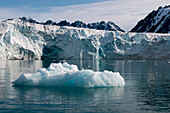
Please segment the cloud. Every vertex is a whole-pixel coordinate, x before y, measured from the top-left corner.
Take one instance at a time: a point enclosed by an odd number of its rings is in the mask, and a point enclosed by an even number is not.
[[[21,7],[25,8],[29,8],[33,6],[30,4],[28,4]]]
[[[95,22],[104,20],[105,21],[112,21],[119,25],[121,28],[126,30],[127,31],[134,27],[137,22],[141,19],[143,18],[154,9],[156,9],[160,6],[163,6],[168,5],[168,0],[110,0],[112,1],[101,2],[89,4],[76,5],[61,7],[51,7],[39,9],[40,8],[34,8],[30,6],[29,7],[25,7],[21,10],[18,8],[5,10],[6,14],[3,18],[10,16],[11,18],[11,15],[15,17],[18,16],[23,16],[32,17],[38,20],[39,21],[45,21],[49,19],[50,19],[57,22],[62,20],[65,19],[72,22],[76,20],[81,20],[87,23],[90,22]],[[0,11],[0,14],[3,15],[3,11]]]

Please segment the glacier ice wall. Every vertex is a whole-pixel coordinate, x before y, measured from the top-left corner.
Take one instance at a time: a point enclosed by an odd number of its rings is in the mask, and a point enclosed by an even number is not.
[[[36,72],[31,74],[24,74],[20,76],[17,80],[12,83],[15,85],[19,85],[38,86],[48,86],[67,87],[80,87],[84,88],[95,87],[107,87],[120,86],[124,86],[125,84],[124,78],[121,76],[119,72],[113,72],[105,70],[106,71],[100,72],[95,72],[91,70],[78,70],[77,66],[75,65],[69,65],[69,64],[65,62],[65,63],[61,64],[63,63],[51,64],[47,69],[45,68],[40,69]]]
[[[0,21],[0,59],[24,59],[22,60],[31,59],[90,59],[170,59],[170,34],[143,33],[125,33],[113,31],[96,30],[85,28],[79,28],[59,26],[45,25],[38,24],[26,22],[20,20],[14,19],[15,20]]]

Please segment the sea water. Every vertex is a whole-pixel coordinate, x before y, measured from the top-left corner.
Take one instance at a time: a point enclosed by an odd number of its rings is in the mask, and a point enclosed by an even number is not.
[[[125,113],[129,112],[134,113],[138,113],[143,112],[147,113],[152,112],[170,112],[170,64],[168,60],[93,60],[86,61],[80,60],[69,60],[67,61],[0,61],[0,113],[7,112],[18,113],[25,112],[30,113],[65,112],[103,112],[112,112],[119,113],[117,112]],[[22,74],[27,73],[32,73],[36,72],[40,68],[47,68],[52,63],[57,63],[59,62],[67,62],[71,64],[77,65],[79,69],[90,69],[96,72],[106,70],[114,72],[119,72],[124,79],[127,84],[123,87],[99,88],[71,88],[47,87],[17,86],[13,86],[12,83],[15,80]]]

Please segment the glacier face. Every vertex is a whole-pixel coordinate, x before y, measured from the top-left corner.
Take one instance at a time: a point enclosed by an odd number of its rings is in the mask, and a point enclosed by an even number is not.
[[[114,31],[97,30],[85,28],[80,28],[61,26],[44,25],[26,22],[20,20],[14,19],[15,20],[0,21],[0,59],[25,59],[23,60],[30,59],[170,59],[170,34],[143,33],[126,33]]]
[[[75,65],[69,65],[69,64],[65,62],[66,63],[56,63],[58,64],[53,63],[46,69],[47,68],[42,68],[37,71],[37,72],[30,74],[25,74],[21,75],[18,79],[13,82],[14,85],[19,85],[38,86],[48,86],[67,87],[80,87],[84,88],[95,87],[107,87],[120,86],[124,86],[125,84],[124,78],[121,76],[119,72],[113,72],[105,70],[106,71],[100,72],[95,72],[91,70],[78,70],[77,66]]]

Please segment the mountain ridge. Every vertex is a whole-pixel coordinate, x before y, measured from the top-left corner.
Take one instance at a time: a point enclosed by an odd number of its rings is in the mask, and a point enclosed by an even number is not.
[[[86,28],[100,30],[116,31],[126,32],[123,30],[117,25],[113,22],[111,21],[106,22],[104,21],[92,23],[89,23],[87,24],[79,20],[75,21],[76,22],[71,23],[66,20],[63,20],[57,23],[51,20],[47,20],[46,22],[38,22],[35,20],[31,18],[21,17],[19,17],[19,21],[20,20],[24,22],[37,23],[35,24],[49,25],[64,26],[68,26],[80,28]],[[12,19],[7,19],[8,22],[8,20],[12,20],[15,18],[10,18]]]
[[[137,25],[133,28],[132,29],[130,32],[146,32],[161,33],[170,33],[170,5],[163,7],[160,6],[157,10],[154,10],[150,13],[143,19],[138,22]]]

